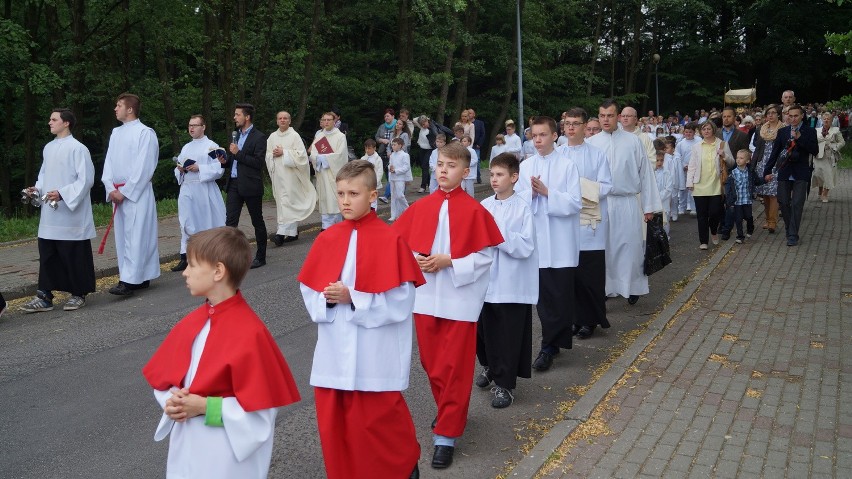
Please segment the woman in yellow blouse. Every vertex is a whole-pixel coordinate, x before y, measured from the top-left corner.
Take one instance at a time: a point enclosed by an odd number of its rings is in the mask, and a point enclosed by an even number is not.
[[[713,122],[709,120],[703,123],[699,129],[703,141],[693,147],[687,171],[686,188],[692,191],[696,207],[700,249],[704,250],[708,249],[708,228],[714,245],[718,243],[717,229],[723,213],[723,185],[728,171],[735,163],[728,144],[715,136],[717,128]]]

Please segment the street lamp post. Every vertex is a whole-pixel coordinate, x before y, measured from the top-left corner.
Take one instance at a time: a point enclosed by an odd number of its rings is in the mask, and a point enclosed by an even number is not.
[[[655,75],[656,97],[656,114],[660,116],[659,89],[659,84],[658,67],[661,57],[658,53],[654,53],[652,58],[655,66]]]

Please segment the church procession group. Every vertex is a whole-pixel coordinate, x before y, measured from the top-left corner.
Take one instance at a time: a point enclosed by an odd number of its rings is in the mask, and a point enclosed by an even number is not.
[[[187,123],[191,139],[176,158],[175,177],[179,185],[180,261],[172,271],[182,271],[191,293],[206,302],[178,323],[142,370],[164,412],[154,439],[169,437],[168,477],[267,477],[271,460],[276,410],[301,398],[279,346],[238,291],[247,270],[265,266],[267,238],[277,246],[298,240],[298,227],[318,206],[323,225],[297,277],[308,314],[319,330],[311,374],[326,473],[329,478],[419,478],[420,447],[411,414],[401,392],[408,388],[413,335],[435,400],[432,469],[451,467],[457,440],[465,430],[472,387],[491,388],[493,408],[512,405],[518,379],[559,366],[559,353],[607,326],[606,299],[621,296],[631,305],[650,291],[645,269],[645,224],[661,213],[666,224],[682,215],[697,216],[700,250],[735,231],[738,243],[753,233],[752,198],[761,197],[772,233],[779,204],[790,247],[799,243],[799,225],[814,163],[826,156],[830,165],[820,174],[829,179],[844,138],[829,125],[820,132],[804,124],[805,110],[794,103],[766,107],[763,125],[745,133],[735,125],[733,108],[699,123],[683,121],[677,138],[665,134],[654,140],[642,130],[636,110],[606,99],[593,117],[580,107],[565,111],[559,122],[547,116],[532,117],[522,146],[511,120],[488,162],[493,195],[478,203],[471,195],[479,158],[462,126],[451,137],[420,116],[421,142],[433,150],[422,161],[430,193],[409,205],[403,196],[411,175],[406,143],[395,135],[367,140],[365,158],[350,161],[346,136],[337,113],[325,113],[308,149],[291,125],[288,111],[276,114],[278,129],[267,137],[254,126],[254,106],[242,102],[233,109],[236,128],[226,149],[206,137],[206,118],[194,114]],[[95,236],[90,198],[95,171],[88,149],[70,134],[77,120],[69,109],[56,108],[48,121],[55,139],[46,145],[37,183],[21,193],[43,200],[38,236],[40,263],[37,295],[21,307],[27,313],[53,310],[54,290],[71,293],[62,309],[78,310],[95,289],[92,240]],[[112,223],[120,280],[108,292],[122,297],[135,294],[160,275],[157,212],[151,183],[159,153],[157,134],[140,121],[141,100],[133,93],[118,95],[114,112],[121,125],[112,131],[101,178],[114,209]],[[276,231],[268,235],[262,212],[264,166],[271,178],[277,211]],[[390,226],[375,214],[384,174],[391,187],[392,219]],[[245,204],[258,240],[254,254],[237,225]],[[533,305],[542,324],[538,353],[533,355]],[[835,184],[817,180],[822,201]],[[377,141],[388,147],[384,162],[376,152]],[[390,109],[384,126],[397,123]],[[225,201],[217,181],[224,176]]]

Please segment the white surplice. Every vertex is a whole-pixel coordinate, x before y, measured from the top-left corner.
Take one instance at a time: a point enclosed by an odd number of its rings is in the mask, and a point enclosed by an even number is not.
[[[117,189],[126,197],[123,202],[115,206],[114,232],[120,281],[131,284],[137,284],[159,277],[160,273],[158,246],[158,226],[156,206],[151,180],[158,162],[158,142],[155,132],[137,119],[114,129],[110,138],[103,169],[102,180],[105,187],[107,198],[111,192]],[[120,187],[114,186],[123,183]]]
[[[89,150],[81,143],[70,135],[63,138],[55,138],[44,147],[43,160],[35,186],[42,195],[54,190],[58,191],[62,198],[55,210],[47,205],[41,207],[38,237],[51,240],[86,240],[96,236],[93,218],[90,193],[94,180],[95,171]]]
[[[601,216],[600,222],[595,225],[580,225],[579,251],[587,251],[604,250],[609,232],[608,196],[612,188],[612,177],[609,162],[603,151],[585,142],[577,146],[566,145],[562,147],[563,152],[576,166],[580,177],[596,183],[598,187],[597,197]]]
[[[303,221],[311,215],[316,207],[317,199],[316,190],[310,180],[310,172],[308,156],[302,139],[292,127],[283,132],[279,128],[268,136],[265,161],[272,181],[273,194],[276,200],[277,234],[281,235],[296,236],[298,232],[298,222]],[[274,157],[272,152],[279,145],[283,150],[282,156]]]
[[[355,290],[356,270],[357,230],[353,230],[350,237],[347,255],[339,279],[349,288],[352,304],[339,304],[331,308],[327,307],[325,296],[303,284],[299,286],[311,320],[318,324],[318,334],[310,380],[312,386],[351,391],[402,391],[408,388],[412,346],[413,321],[411,312],[414,305],[415,289],[412,283],[408,282],[382,293],[368,293]]]
[[[181,233],[180,253],[185,255],[187,241],[190,236],[198,232],[225,225],[225,205],[220,191],[216,182],[222,175],[224,170],[218,160],[209,156],[209,152],[217,148],[217,144],[205,136],[185,144],[178,157],[182,164],[186,159],[192,159],[199,168],[199,172],[188,172],[182,173],[175,168],[175,175],[180,187],[180,191],[178,199],[178,210]]]
[[[266,478],[271,458],[277,409],[273,408],[246,413],[235,396],[222,399],[222,420],[224,427],[206,426],[204,415],[194,417],[183,422],[176,422],[163,413],[153,439],[159,441],[170,435],[170,439],[166,479],[220,478]],[[211,325],[209,319],[192,344],[190,365],[184,383],[186,389],[190,387],[202,356]],[[172,392],[154,390],[154,396],[163,409]]]
[[[517,194],[513,194],[504,200],[498,200],[495,195],[485,199],[480,203],[492,214],[505,241],[498,245],[494,253],[490,271],[490,280],[484,300],[489,303],[509,303],[534,304],[538,302],[539,288],[538,261],[535,246],[534,220],[529,205]]]
[[[612,176],[612,189],[608,197],[608,209],[610,224],[606,250],[606,293],[611,296],[620,295],[626,298],[632,295],[643,295],[649,293],[648,280],[643,268],[645,251],[644,230],[644,213],[662,212],[662,206],[651,165],[647,158],[647,153],[637,135],[621,130],[616,130],[612,133],[603,131],[586,140],[589,144],[604,151],[609,160]]]
[[[348,161],[348,153],[346,136],[335,128],[330,131],[320,130],[316,135],[310,148],[310,158],[316,172],[316,188],[320,213],[324,215],[339,215],[340,213],[337,201],[336,186],[336,176],[338,172]],[[319,154],[315,145],[321,138],[326,138],[331,146],[333,153],[327,154]]]
[[[555,268],[576,267],[579,261],[580,221],[579,214],[582,204],[578,167],[559,149],[555,149],[548,155],[543,157],[538,153],[521,163],[519,178],[514,190],[528,203],[533,214],[536,236],[536,246],[540,268]],[[548,196],[533,194],[531,183],[531,177],[538,177],[548,189]]]
[[[493,253],[493,247],[487,247],[459,259],[452,259],[452,267],[442,269],[436,273],[423,272],[426,283],[416,289],[414,312],[439,318],[469,322],[477,322],[489,283],[489,274]],[[438,224],[430,254],[450,254],[450,233],[448,213],[448,201],[444,200],[439,211]]]

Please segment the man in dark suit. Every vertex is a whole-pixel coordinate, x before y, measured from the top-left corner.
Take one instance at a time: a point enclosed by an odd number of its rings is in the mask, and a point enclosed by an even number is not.
[[[476,113],[474,109],[469,109],[469,116],[474,125],[474,137],[473,148],[477,153],[481,161],[482,158],[482,149],[486,142],[486,135],[484,122],[476,118]],[[481,183],[481,175],[479,163],[477,163],[477,177],[476,182],[477,184]]]
[[[731,152],[735,157],[737,152],[741,149],[747,149],[749,146],[749,135],[743,132],[737,128],[735,122],[736,112],[733,107],[728,106],[723,109],[721,118],[722,126],[717,131],[716,136],[728,144]],[[734,225],[734,212],[733,203],[729,204],[726,203],[725,212],[722,224],[719,229],[722,240],[728,240]],[[749,164],[748,168],[753,170],[754,165]]]
[[[227,198],[226,203],[226,226],[238,227],[243,204],[247,207],[255,232],[257,243],[257,253],[251,265],[252,270],[266,264],[267,231],[262,213],[263,179],[263,169],[265,164],[266,144],[266,135],[253,126],[254,107],[247,103],[236,104],[234,118],[237,129],[233,134],[227,157],[222,166],[231,171],[225,173]]]
[[[771,155],[762,173],[766,180],[771,181],[773,169],[778,162],[777,178],[778,182],[777,196],[785,225],[788,246],[797,246],[799,241],[799,231],[803,208],[807,194],[811,174],[810,157],[818,154],[818,143],[816,130],[803,124],[804,110],[800,105],[794,104],[788,109],[787,116],[788,126],[781,128],[777,134]],[[784,150],[788,151],[787,156],[779,161],[780,155]]]

